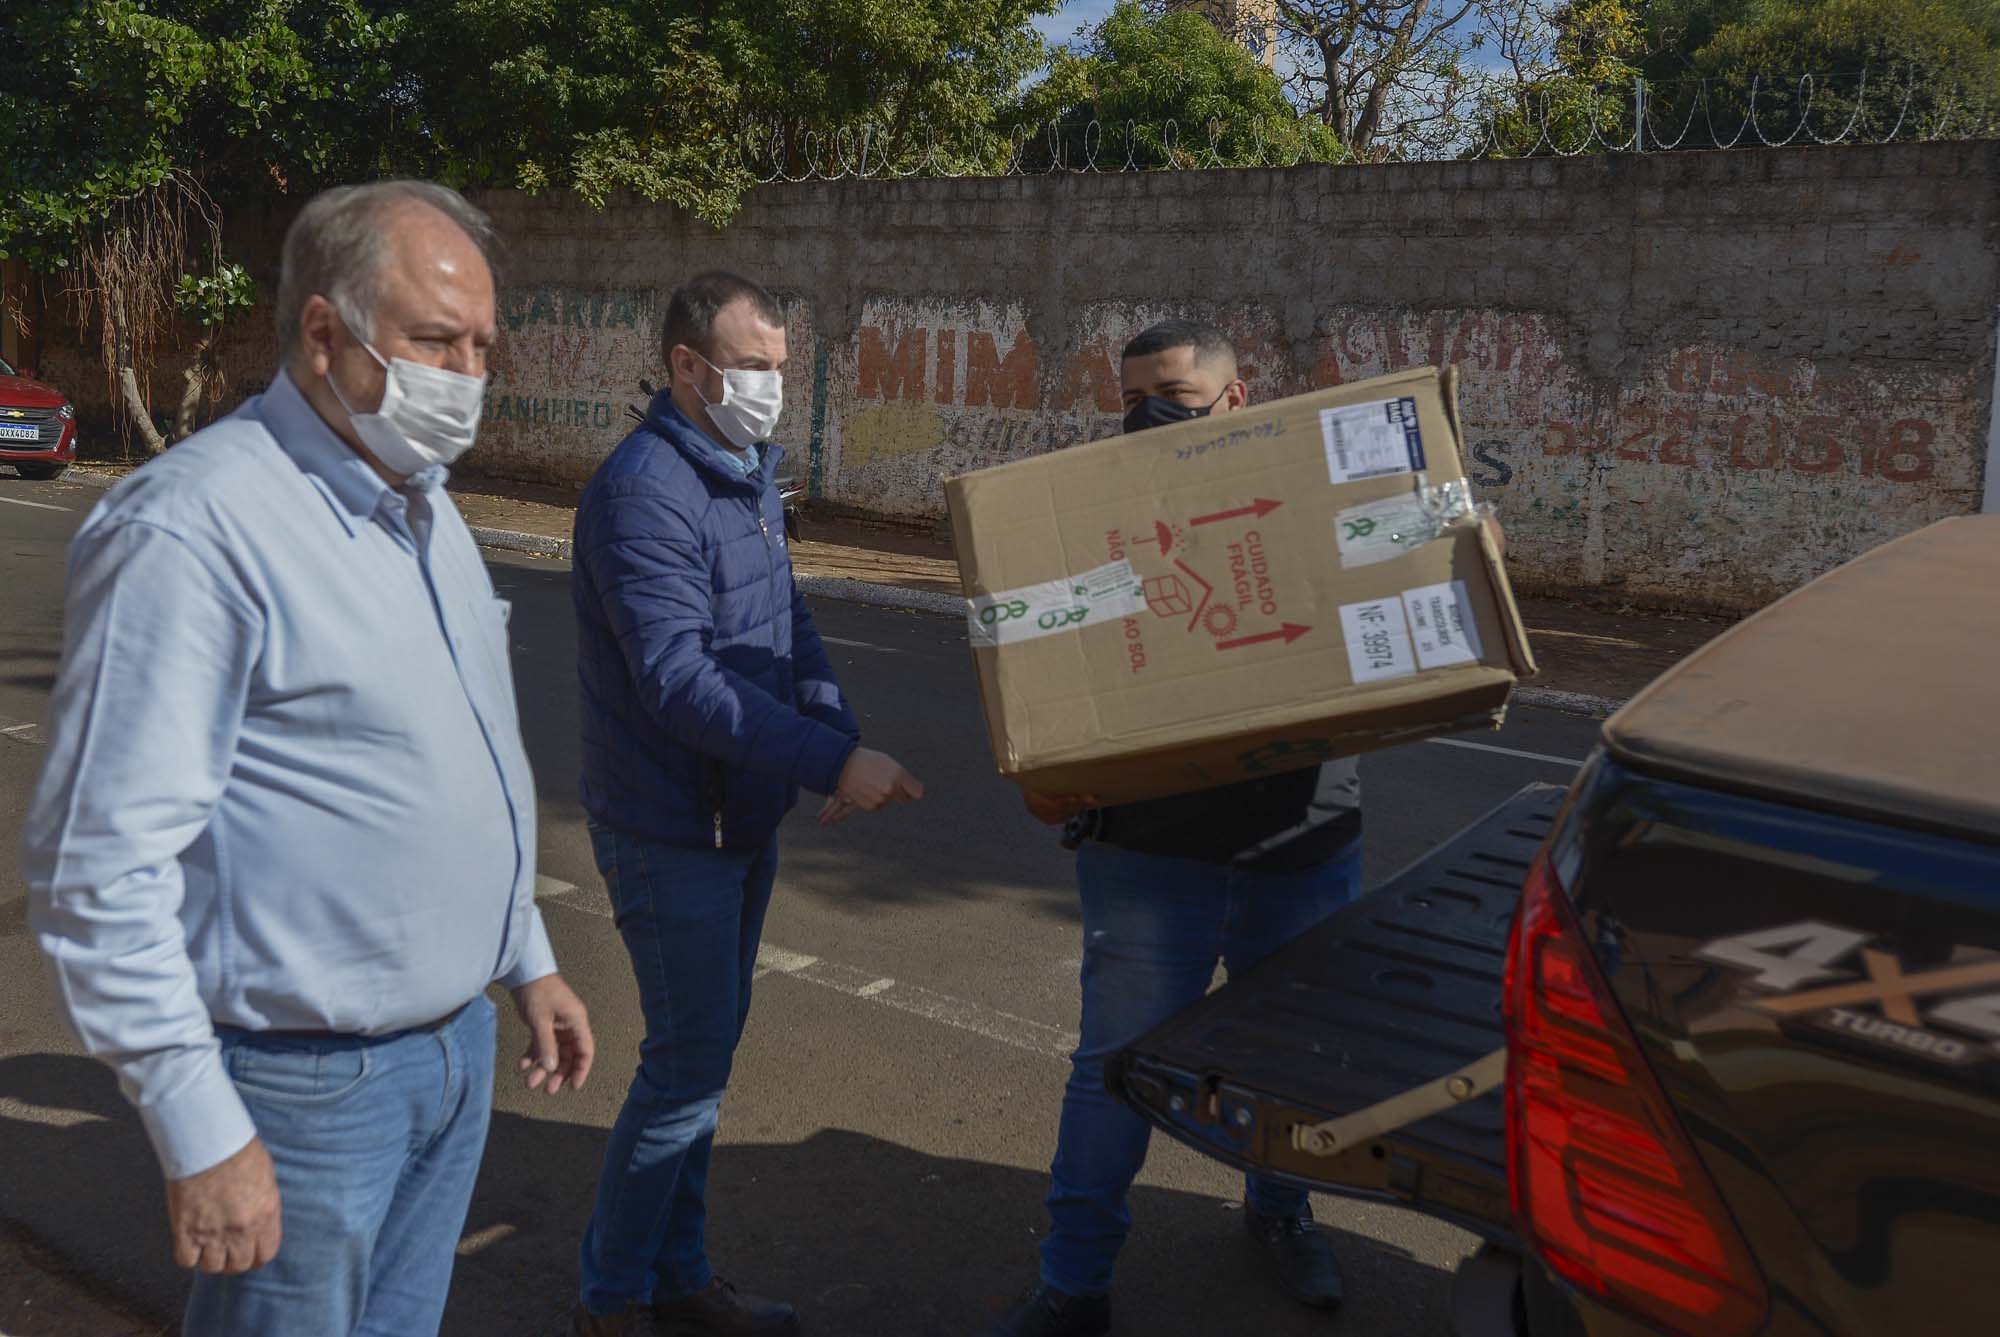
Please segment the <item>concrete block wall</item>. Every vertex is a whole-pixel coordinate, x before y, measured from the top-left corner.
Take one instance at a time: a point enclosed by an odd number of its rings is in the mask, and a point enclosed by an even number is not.
[[[1154,318],[1206,314],[1234,334],[1254,393],[1269,397],[1431,361],[1461,366],[1470,474],[1509,526],[1512,564],[1527,587],[1616,589],[1633,598],[1694,606],[1753,607],[1873,545],[1940,517],[1978,510],[1987,469],[2000,277],[2000,146],[1986,142],[1412,165],[783,185],[753,191],[737,221],[719,232],[670,210],[627,200],[603,209],[509,194],[485,198],[508,245],[499,347],[477,466],[508,477],[581,481],[619,437],[640,376],[659,377],[658,312],[675,279],[714,265],[757,276],[786,298],[791,352],[781,441],[826,502],[915,521],[940,517],[944,476],[1117,432],[1117,349]],[[268,271],[283,215],[242,206],[232,211],[233,249]],[[259,385],[274,355],[260,333],[234,346],[240,390]]]

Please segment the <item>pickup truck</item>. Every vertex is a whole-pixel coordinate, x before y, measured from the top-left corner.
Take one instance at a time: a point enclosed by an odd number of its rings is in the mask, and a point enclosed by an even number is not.
[[[1533,786],[1267,961],[1131,1046],[1110,1066],[1112,1087],[1167,1132],[1217,1157],[1322,1191],[1388,1200],[1456,1222],[1484,1239],[1453,1280],[1452,1321],[1462,1337],[1600,1337],[2000,1333],[2000,1150],[2000,516],[1949,519],[1873,551],[1741,623],[1652,684],[1603,726],[1599,744],[1568,790]]]

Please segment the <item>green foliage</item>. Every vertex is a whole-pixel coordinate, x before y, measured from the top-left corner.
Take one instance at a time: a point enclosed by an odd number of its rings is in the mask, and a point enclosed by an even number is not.
[[[1637,6],[1641,22],[1642,53],[1639,61],[1640,73],[1652,83],[1694,76],[1694,56],[1724,28],[1745,21],[1765,0],[1642,0]]]
[[[1792,80],[1805,73],[1836,78],[1819,80],[1812,97],[1812,119],[1843,123],[1856,112],[1874,133],[1885,133],[1901,118],[1913,134],[1967,136],[1992,133],[2000,115],[2000,5],[1949,0],[1769,0],[1750,6],[1742,19],[1724,26],[1693,55],[1693,67],[1743,98],[1752,73]],[[1803,106],[1801,96],[1781,83],[1770,115],[1782,123],[1788,100]],[[1865,94],[1858,76],[1865,70],[1870,78]],[[1760,94],[1760,117],[1767,103]]]
[[[1567,78],[1594,85],[1629,84],[1635,72],[1633,61],[1639,55],[1642,41],[1641,18],[1632,0],[1570,0],[1556,11],[1553,22],[1556,31],[1554,51],[1557,64]]]
[[[222,262],[205,274],[182,273],[177,280],[174,295],[176,308],[183,317],[206,329],[218,328],[233,314],[250,309],[256,301],[256,286],[245,267],[233,262]]]
[[[78,243],[119,204],[159,188],[176,172],[188,172],[215,194],[341,179],[382,166],[391,141],[366,119],[397,79],[393,55],[403,18],[378,18],[362,0],[189,0],[147,5],[135,0],[39,0],[0,8],[0,47],[12,52],[0,93],[0,254],[25,257],[39,269],[64,266]]]
[[[1635,0],[1568,0],[1549,12],[1551,64],[1546,70],[1507,88],[1487,104],[1491,141],[1482,140],[1469,151],[1519,156],[1541,151],[1577,152],[1631,141],[1635,118],[1634,87],[1644,40],[1641,15]]]
[[[745,159],[780,170],[802,173],[815,143],[824,157],[834,136],[880,138],[904,153],[921,139],[941,166],[968,169],[987,163],[1005,146],[996,122],[1020,81],[1044,56],[1030,20],[1057,7],[1058,0],[734,0],[701,4],[654,0],[435,0],[416,20],[431,57],[411,67],[434,152],[420,170],[456,184],[572,190],[594,206],[622,188],[723,223],[754,179]]]
[[[864,127],[906,146],[922,139],[937,166],[967,171],[1005,160],[1004,118],[1022,81],[1046,56],[1031,20],[1058,7],[1056,0],[304,0],[42,0],[0,7],[0,46],[15,53],[0,91],[0,255],[25,255],[39,270],[60,267],[117,209],[180,174],[217,200],[267,193],[303,194],[337,181],[401,174],[430,176],[460,186],[572,191],[595,206],[622,189],[723,222],[754,179],[744,166],[746,147],[767,148],[775,130],[784,169],[797,173],[809,137]]]
[[[750,183],[731,142],[739,89],[701,39],[699,26],[666,6],[632,2],[576,5],[544,0],[449,0],[422,17],[423,41],[439,58],[411,66],[410,81],[427,135],[423,152],[403,169],[465,188],[569,189],[595,207],[621,189],[721,222]]]
[[[906,160],[923,151],[944,171],[994,169],[1006,160],[1002,119],[1015,102],[1018,87],[1047,59],[1047,48],[1032,28],[1032,19],[1059,9],[1061,0],[737,0],[719,7],[711,38],[718,58],[743,91],[741,109],[747,125],[774,128],[783,138],[788,170],[801,170],[802,137],[809,126],[827,135],[846,131],[850,143],[865,126],[880,151]]]
[[[1577,151],[1630,142],[1635,128],[1635,76],[1644,80],[1649,148],[1677,141],[1696,147],[1736,143],[1990,135],[2000,130],[2000,0],[1567,0],[1544,11],[1547,60],[1488,103],[1500,152]]]
[[[1057,51],[1047,78],[1028,92],[1015,122],[1025,132],[1053,124],[1067,159],[1081,163],[1093,150],[1105,163],[1123,164],[1129,126],[1132,157],[1142,165],[1207,166],[1211,148],[1223,165],[1255,165],[1269,161],[1332,161],[1344,156],[1333,129],[1295,111],[1276,76],[1199,13],[1186,10],[1149,15],[1133,0],[1124,0],[1096,30],[1084,52]],[[1093,119],[1101,126],[1095,144],[1087,141]]]

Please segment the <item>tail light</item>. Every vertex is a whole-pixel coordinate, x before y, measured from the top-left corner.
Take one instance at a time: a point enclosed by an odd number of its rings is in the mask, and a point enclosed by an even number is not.
[[[1595,962],[1545,850],[1529,874],[1510,940],[1504,994],[1509,1057],[1505,1104],[1513,1212],[1526,1239],[1551,1270],[1575,1287],[1672,1333],[1719,1337],[1754,1333],[1761,1326],[1767,1305],[1762,1278],[1740,1234],[1661,1091]]]

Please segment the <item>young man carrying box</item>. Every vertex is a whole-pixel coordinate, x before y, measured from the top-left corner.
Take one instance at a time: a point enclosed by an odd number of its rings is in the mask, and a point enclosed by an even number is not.
[[[1106,1090],[1105,1059],[1203,996],[1219,959],[1232,975],[1253,966],[1356,897],[1360,874],[1360,801],[1357,763],[1352,757],[1199,792],[1102,809],[1088,796],[1054,800],[1027,794],[1028,810],[1046,824],[1067,824],[1064,842],[1076,848],[1084,933],[1081,1039],[1065,1094],[1048,1204],[1052,1227],[1042,1246],[1040,1285],[985,1331],[985,1337],[1090,1337],[1110,1331],[1108,1297],[1114,1262],[1131,1224],[1126,1196],[1144,1161],[1150,1133],[1146,1120]],[[1127,433],[1244,407],[1249,396],[1227,337],[1205,322],[1172,319],[1149,328],[1123,349],[1121,379]],[[1341,1302],[1341,1276],[1332,1248],[1313,1221],[1305,1192],[1253,1176],[1246,1181],[1246,1225],[1273,1261],[1282,1287],[1300,1303],[1332,1310]]]

